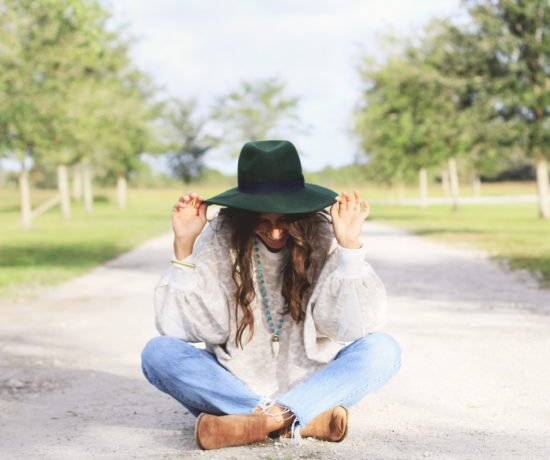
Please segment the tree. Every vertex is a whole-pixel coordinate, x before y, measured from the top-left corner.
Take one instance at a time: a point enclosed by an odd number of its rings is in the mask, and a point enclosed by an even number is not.
[[[361,77],[365,88],[355,116],[355,132],[360,141],[361,148],[369,157],[369,167],[375,180],[394,186],[410,181],[414,172],[418,171],[421,187],[421,204],[426,205],[427,187],[427,169],[441,162],[447,153],[448,145],[443,141],[442,131],[451,111],[456,107],[448,97],[448,89],[456,86],[457,82],[445,78],[419,58],[419,51],[409,46],[400,53],[396,53],[389,57],[385,63],[377,64],[368,58],[364,60]]]
[[[370,59],[366,58],[361,69],[361,77],[365,89],[355,115],[355,133],[359,141],[360,148],[369,158],[369,167],[373,172],[373,177],[379,182],[391,186],[395,186],[405,180],[405,176],[409,168],[409,162],[406,153],[407,148],[412,146],[410,140],[410,119],[407,119],[408,102],[405,95],[400,92],[401,81],[395,78],[395,73],[400,74],[406,67],[402,60],[395,58],[382,65],[378,65]]]
[[[448,20],[435,20],[428,27],[420,45],[415,51],[415,58],[438,81],[438,89],[432,103],[435,110],[431,114],[430,142],[440,146],[441,159],[447,163],[448,173],[453,204],[453,210],[457,210],[459,205],[459,186],[457,162],[459,158],[472,165],[477,169],[488,150],[490,136],[487,136],[488,120],[488,110],[485,101],[481,96],[485,90],[482,79],[478,76],[482,71],[481,67],[485,64],[480,61],[475,40],[467,33]]]
[[[222,127],[224,141],[231,145],[240,145],[244,142],[249,141],[280,137],[285,138],[291,133],[299,132],[305,129],[301,124],[297,112],[299,98],[286,95],[286,87],[285,83],[275,78],[270,78],[265,80],[253,81],[243,81],[238,88],[218,98],[211,117]]]
[[[464,3],[468,6],[472,22],[471,36],[476,40],[481,58],[485,62],[490,63],[483,75],[489,89],[487,99],[491,104],[494,120],[506,126],[502,140],[506,144],[520,147],[536,166],[537,172],[537,185],[539,200],[539,213],[542,218],[550,219],[550,202],[548,196],[548,161],[550,157],[550,64],[550,3],[546,0],[497,0],[493,1],[479,0],[468,0]]]
[[[97,117],[93,122],[98,127],[90,133],[101,133],[101,137],[90,138],[87,145],[94,171],[100,176],[109,180],[115,180],[117,184],[117,200],[120,208],[126,207],[127,195],[127,182],[131,174],[142,167],[140,157],[141,153],[157,151],[160,133],[155,123],[160,116],[161,105],[152,101],[155,91],[154,87],[147,77],[140,72],[131,68],[124,68],[125,75],[117,75],[108,85],[105,81],[102,85],[104,90],[102,94],[103,110],[96,111]]]
[[[218,139],[204,131],[207,119],[199,118],[195,115],[197,103],[193,100],[184,101],[172,99],[165,105],[164,118],[168,148],[171,152],[168,156],[174,175],[182,179],[186,184],[201,177],[204,169],[204,157],[207,152],[218,143]]]
[[[67,166],[82,162],[84,166],[84,183],[86,210],[91,211],[92,199],[90,166],[94,163],[121,176],[136,167],[136,160],[149,135],[148,121],[151,117],[149,103],[152,91],[144,84],[145,77],[132,66],[128,51],[129,44],[118,31],[109,30],[106,25],[109,15],[96,0],[0,0],[0,43],[5,45],[0,55],[0,148],[19,158],[21,165],[21,188],[23,225],[28,228],[31,222],[29,191],[25,160],[31,159],[35,163],[57,165],[62,208],[66,218],[70,215],[67,176]]]
[[[0,135],[2,149],[19,159],[21,166],[20,182],[23,226],[29,228],[31,223],[30,193],[26,166],[29,159],[35,162],[56,162],[64,165],[75,160],[75,154],[71,148],[75,143],[75,135],[81,127],[74,124],[74,114],[81,107],[73,97],[75,90],[108,71],[109,47],[112,37],[105,29],[106,13],[95,0],[1,0],[0,7],[3,13],[0,17],[0,42],[3,46],[0,56],[0,85],[2,89],[0,109]],[[67,174],[61,174],[60,189],[67,189],[63,183]]]

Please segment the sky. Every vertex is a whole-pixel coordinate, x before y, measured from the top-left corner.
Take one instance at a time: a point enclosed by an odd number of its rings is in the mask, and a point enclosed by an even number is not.
[[[300,98],[298,113],[303,123],[309,127],[307,134],[294,134],[287,136],[296,146],[301,155],[303,168],[308,171],[317,171],[328,165],[336,167],[352,163],[358,151],[351,135],[351,115],[361,89],[357,68],[364,53],[380,57],[385,55],[377,36],[390,32],[407,36],[418,32],[431,18],[457,15],[460,0],[169,0],[102,0],[103,4],[113,13],[114,24],[125,26],[128,34],[136,39],[131,54],[138,67],[152,76],[157,85],[162,86],[164,97],[197,98],[199,111],[206,115],[218,97],[238,87],[241,81],[277,77],[286,83],[288,94]],[[236,159],[231,159],[225,152],[215,151],[208,154],[207,164],[228,173],[236,173]]]
[[[299,114],[302,121],[311,127],[308,133],[290,138],[300,152],[304,169],[310,171],[319,170],[328,165],[336,167],[352,163],[358,150],[350,133],[352,111],[360,93],[360,83],[357,70],[362,55],[366,53],[380,57],[384,55],[377,37],[389,31],[403,36],[417,33],[431,18],[456,15],[460,7],[458,0],[208,0],[110,0],[105,3],[113,13],[115,23],[126,25],[129,34],[137,39],[131,53],[137,65],[152,76],[155,82],[164,87],[165,95],[183,98],[196,98],[201,111],[206,114],[218,97],[236,88],[241,81],[277,77],[286,82],[289,95],[300,97]],[[236,173],[236,161],[222,152],[214,152],[206,159],[209,165],[225,172]]]

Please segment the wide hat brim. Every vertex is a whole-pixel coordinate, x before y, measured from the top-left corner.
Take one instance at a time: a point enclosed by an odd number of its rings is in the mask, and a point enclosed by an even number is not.
[[[312,184],[305,183],[303,188],[294,191],[272,194],[245,193],[237,187],[233,188],[206,200],[204,203],[237,208],[262,213],[287,214],[292,214],[314,212],[332,205],[335,201],[337,193],[327,188]]]

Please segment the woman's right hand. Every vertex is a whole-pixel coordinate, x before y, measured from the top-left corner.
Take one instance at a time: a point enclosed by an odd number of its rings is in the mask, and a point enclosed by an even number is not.
[[[174,254],[177,259],[182,259],[191,255],[194,243],[206,224],[206,214],[207,204],[203,203],[204,198],[194,192],[188,195],[181,196],[176,204],[172,207],[172,223],[174,234]]]

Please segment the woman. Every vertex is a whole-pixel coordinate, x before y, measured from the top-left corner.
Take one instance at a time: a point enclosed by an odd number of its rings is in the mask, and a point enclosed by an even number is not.
[[[172,265],[159,282],[155,293],[156,327],[162,335],[148,342],[142,354],[143,370],[147,379],[160,390],[171,395],[196,416],[195,437],[199,448],[210,449],[251,443],[278,436],[314,437],[329,441],[341,441],[348,432],[348,408],[392,378],[400,367],[400,350],[393,337],[377,331],[385,324],[386,299],[384,286],[365,259],[366,252],[359,239],[362,225],[368,214],[368,205],[357,193],[338,196],[329,189],[304,182],[299,157],[295,147],[289,141],[260,141],[245,144],[239,158],[237,187],[206,200],[194,193],[180,198],[173,208],[174,254]],[[226,206],[207,226],[206,208],[210,204]],[[198,349],[189,343],[204,342],[207,350]],[[330,206],[330,215],[322,209]]]

